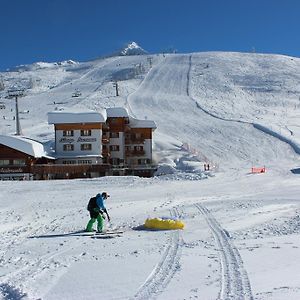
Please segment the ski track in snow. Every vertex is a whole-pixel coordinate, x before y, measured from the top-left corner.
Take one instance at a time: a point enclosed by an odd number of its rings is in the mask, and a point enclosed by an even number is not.
[[[132,96],[133,98],[135,94],[139,92],[141,85],[142,87],[143,82],[147,81],[151,74],[157,70],[163,62],[163,60],[161,60],[155,65],[150,68],[147,73],[144,77],[142,81],[140,83],[136,90],[131,93],[130,93],[126,96],[125,105],[125,106],[128,110],[131,116],[136,118],[136,114],[134,112],[130,103],[131,99]]]
[[[190,89],[190,81],[191,75],[190,75],[192,68],[192,55],[190,55],[189,58],[189,69],[187,75],[187,96],[191,98],[190,99],[194,101],[196,105],[196,107],[206,114],[214,118],[222,121],[238,123],[241,124],[251,126],[256,129],[277,139],[291,146],[291,148],[296,152],[294,153],[300,154],[300,146],[289,138],[286,137],[278,133],[267,127],[260,124],[241,120],[235,119],[227,119],[219,116],[203,108],[195,98],[191,96]]]
[[[42,272],[50,270],[56,271],[61,267],[65,267],[66,262],[60,261],[60,255],[81,246],[71,246],[66,248],[51,250],[49,247],[46,254],[37,257],[33,259],[19,254],[19,250],[20,246],[25,245],[28,239],[36,239],[46,232],[51,231],[58,227],[59,223],[67,217],[71,217],[74,213],[69,213],[60,218],[56,218],[51,221],[49,225],[41,224],[39,221],[42,216],[36,215],[37,221],[26,226],[19,226],[11,230],[4,233],[2,241],[4,246],[0,253],[0,262],[7,264],[14,264],[16,269],[10,272],[6,275],[1,275],[0,290],[0,299],[4,298],[5,299],[22,299],[14,295],[27,295],[23,290],[15,287],[15,283],[16,279],[21,278],[21,281],[27,282],[28,277],[32,279],[41,274]],[[70,261],[76,259],[71,257]],[[20,259],[20,262],[16,261]]]
[[[181,234],[180,230],[176,230],[171,232],[169,238],[169,242],[166,247],[161,260],[158,263],[152,271],[146,280],[139,289],[132,299],[152,299],[164,290],[173,277],[175,273],[180,267],[179,263],[181,255],[181,249],[182,243]],[[172,208],[171,215],[175,217],[178,216],[178,212],[176,208]]]
[[[234,246],[231,242],[227,232],[225,231],[213,216],[206,207],[198,203],[194,205],[202,214],[205,217],[206,221],[212,232],[215,240],[216,245],[219,251],[222,276],[221,290],[219,294],[219,299],[246,300],[253,300],[253,298],[250,284],[246,270],[243,267],[243,262],[240,255],[238,250]]]

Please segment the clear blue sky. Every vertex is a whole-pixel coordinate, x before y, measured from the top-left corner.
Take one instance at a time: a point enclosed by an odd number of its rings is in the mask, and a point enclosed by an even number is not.
[[[233,51],[250,52],[253,48],[260,53],[277,53],[300,57],[300,0],[148,0],[0,0],[0,71],[18,65],[41,61],[59,61],[70,59],[81,61],[89,60],[113,52],[129,41],[135,41],[143,48],[151,53],[158,53],[168,48],[173,47],[182,53],[208,51]]]

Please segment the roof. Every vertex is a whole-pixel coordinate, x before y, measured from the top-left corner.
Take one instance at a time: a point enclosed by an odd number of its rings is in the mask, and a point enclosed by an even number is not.
[[[110,118],[125,117],[129,117],[128,112],[125,108],[121,107],[114,107],[112,108],[108,108],[106,109],[107,113],[107,117]]]
[[[106,111],[98,112],[90,110],[84,110],[67,109],[69,110],[57,111],[49,112],[48,115],[48,123],[51,124],[65,124],[86,123],[98,123],[96,122],[104,123],[106,120],[107,116]]]
[[[151,120],[140,120],[130,117],[130,127],[133,128],[149,128],[156,129],[157,127],[155,122]]]
[[[151,128],[156,129],[157,127],[154,121],[150,120],[140,120],[129,116],[128,112],[125,108],[121,107],[116,107],[112,108],[107,108],[107,117],[110,118],[122,118],[120,117],[127,118],[125,117],[129,118],[130,122],[130,127],[133,128]]]
[[[27,154],[33,157],[37,158],[44,157],[48,157],[46,151],[45,153],[44,145],[38,142],[24,137],[18,136],[10,136],[0,135],[0,144],[4,145],[11,148]]]
[[[71,109],[60,111],[54,111],[48,113],[48,124],[64,124],[87,123],[96,123],[98,122],[105,123],[107,118],[129,118],[130,122],[130,127],[135,128],[150,128],[157,129],[155,122],[150,120],[139,120],[135,118],[129,116],[128,112],[125,108],[121,107],[114,107],[112,108],[108,108],[102,112],[98,112],[90,110],[79,110]]]

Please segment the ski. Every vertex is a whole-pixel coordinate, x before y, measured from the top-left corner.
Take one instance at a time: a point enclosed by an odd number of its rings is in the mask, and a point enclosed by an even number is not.
[[[116,231],[111,231],[95,232],[91,237],[94,239],[108,239],[117,237],[121,237],[123,233],[123,231],[118,231],[114,230]]]
[[[98,232],[94,232],[96,236],[97,235],[102,235],[117,234],[123,234],[124,232],[125,231],[115,230],[107,230],[109,231]]]
[[[97,237],[112,236],[116,236],[114,237],[120,236],[125,232],[121,230],[106,230],[102,232],[98,232],[94,230],[95,231],[88,232],[84,230],[81,231],[75,232],[70,234],[70,235],[75,236],[87,236],[94,237],[99,236]]]

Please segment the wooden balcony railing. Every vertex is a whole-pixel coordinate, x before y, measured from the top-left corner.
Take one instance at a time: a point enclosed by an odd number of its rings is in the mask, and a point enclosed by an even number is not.
[[[102,144],[108,144],[110,141],[109,137],[102,137]]]
[[[106,171],[109,167],[110,166],[106,164],[96,165],[81,165],[73,164],[75,165],[57,164],[47,164],[45,165],[36,165],[32,166],[32,173],[39,174],[63,174],[67,173],[71,174],[78,173],[99,172]]]
[[[144,138],[125,138],[125,144],[144,144],[145,140]]]
[[[145,155],[145,151],[143,150],[126,150],[125,152],[125,156],[141,156]]]
[[[102,154],[105,158],[106,157],[110,156],[110,151],[108,149],[104,149],[102,150]]]

